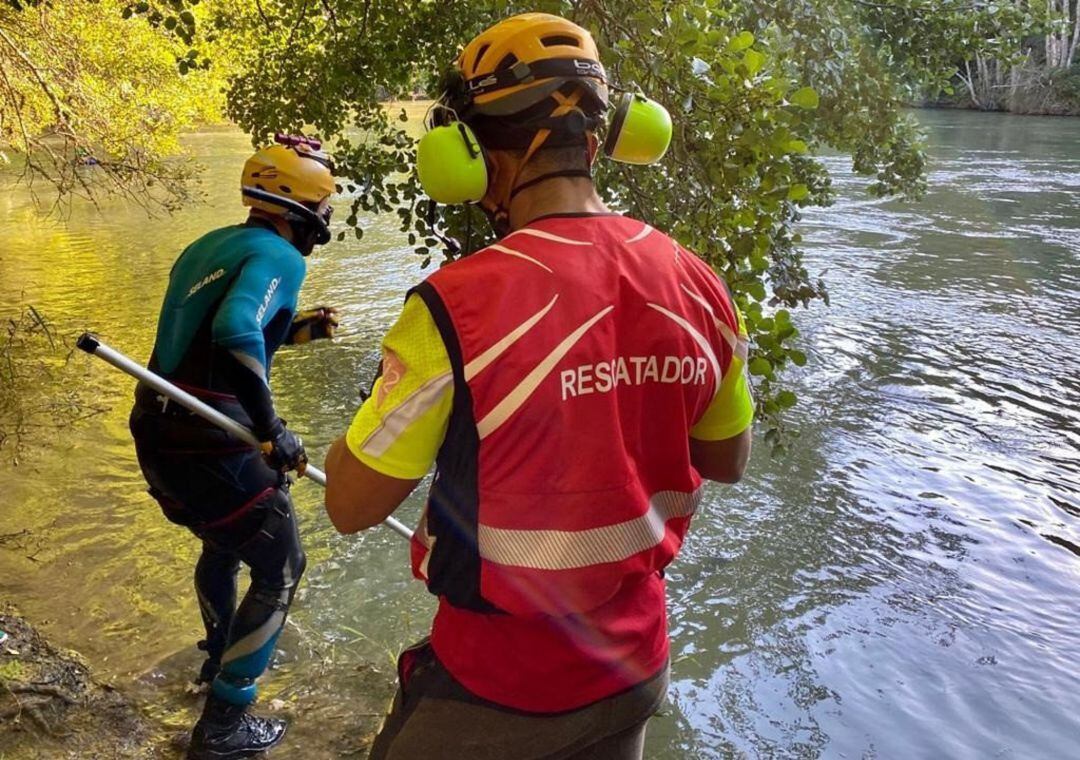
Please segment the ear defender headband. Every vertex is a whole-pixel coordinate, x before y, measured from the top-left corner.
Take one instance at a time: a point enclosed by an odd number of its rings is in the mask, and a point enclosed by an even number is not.
[[[434,106],[427,131],[418,144],[416,164],[418,177],[423,191],[435,202],[447,205],[479,202],[487,193],[489,177],[484,151],[473,130],[459,118],[460,108],[468,110],[469,86],[456,70],[444,78],[444,98]],[[656,164],[665,154],[672,140],[672,124],[670,115],[662,105],[640,94],[624,93],[613,116],[603,148],[605,155],[618,162],[640,165]],[[484,91],[497,90],[499,83],[489,81],[484,83]]]

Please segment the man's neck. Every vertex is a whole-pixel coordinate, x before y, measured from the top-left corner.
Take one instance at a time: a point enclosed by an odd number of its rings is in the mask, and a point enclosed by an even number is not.
[[[582,177],[555,177],[525,189],[512,199],[509,210],[510,229],[516,230],[541,217],[557,214],[579,214],[604,213],[609,212],[597,193],[590,179]]]
[[[289,224],[282,218],[264,214],[250,213],[248,218],[247,223],[257,225],[273,231],[290,242],[293,242],[292,230]]]

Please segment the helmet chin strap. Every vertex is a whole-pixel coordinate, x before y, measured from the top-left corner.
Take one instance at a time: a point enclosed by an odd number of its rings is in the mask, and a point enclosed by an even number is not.
[[[497,236],[502,237],[510,231],[510,206],[514,197],[522,190],[552,178],[563,176],[591,177],[591,172],[584,170],[569,170],[550,173],[539,176],[519,185],[518,180],[525,166],[540,149],[552,134],[551,128],[542,128],[537,131],[523,157],[517,167],[504,198],[492,204],[481,203],[481,207],[487,215]],[[585,92],[579,89],[567,96],[557,91],[551,94],[558,104],[548,119],[557,119],[574,111]]]

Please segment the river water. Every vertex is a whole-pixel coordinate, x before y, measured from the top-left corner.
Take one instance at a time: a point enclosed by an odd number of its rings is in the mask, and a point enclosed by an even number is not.
[[[736,487],[712,486],[669,583],[674,668],[670,705],[650,726],[647,757],[1074,758],[1080,730],[1080,628],[1075,621],[1080,573],[1080,190],[1080,120],[920,111],[931,137],[930,193],[918,204],[870,199],[844,158],[829,158],[839,201],[803,220],[810,267],[825,273],[834,305],[797,313],[810,363],[792,377],[801,398],[789,421],[799,434],[786,458],[774,458],[760,445],[745,480]],[[70,372],[112,410],[53,438],[2,473],[0,534],[29,529],[27,540],[0,549],[0,598],[12,600],[60,643],[80,650],[99,672],[167,712],[195,659],[190,645],[200,632],[189,579],[196,543],[164,521],[143,490],[125,424],[130,383],[104,365],[79,357]],[[168,269],[182,245],[206,230],[241,218],[233,182],[249,146],[241,134],[218,131],[190,135],[188,143],[208,168],[203,184],[208,202],[156,221],[114,202],[98,212],[78,205],[66,220],[42,219],[6,176],[0,197],[0,316],[32,303],[65,336],[89,327],[141,361],[147,357]],[[267,693],[299,705],[291,757],[331,757],[358,748],[392,689],[392,654],[425,631],[433,603],[408,573],[405,544],[387,529],[344,540],[327,523],[314,485],[295,487],[310,563]],[[339,306],[345,318],[339,341],[280,352],[273,380],[282,414],[301,432],[317,460],[347,424],[372,371],[378,339],[398,310],[404,290],[423,276],[391,219],[367,219],[363,239],[333,243],[311,258],[304,302]],[[421,500],[414,495],[397,516],[414,522]],[[345,722],[331,742],[328,721]],[[173,722],[191,720],[189,706]]]

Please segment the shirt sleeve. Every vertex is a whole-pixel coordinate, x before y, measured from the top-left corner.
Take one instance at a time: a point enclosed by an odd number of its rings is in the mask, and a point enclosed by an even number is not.
[[[297,252],[271,250],[251,256],[234,280],[216,312],[212,327],[212,335],[215,343],[234,352],[241,360],[266,377],[268,373],[268,360],[263,329],[284,309],[290,318],[295,311],[299,292],[305,276],[305,264]]]
[[[690,437],[704,441],[715,441],[724,440],[740,434],[751,425],[754,415],[754,404],[749,388],[746,369],[748,337],[742,316],[735,306],[737,326],[731,361],[723,376],[718,391],[703,415],[690,431]]]
[[[386,335],[382,344],[382,373],[373,388],[372,394],[359,409],[346,434],[347,447],[361,462],[384,475],[404,479],[420,479],[431,468],[446,435],[453,401],[453,377],[448,353],[427,306],[419,296],[413,295],[408,298],[399,318]]]

